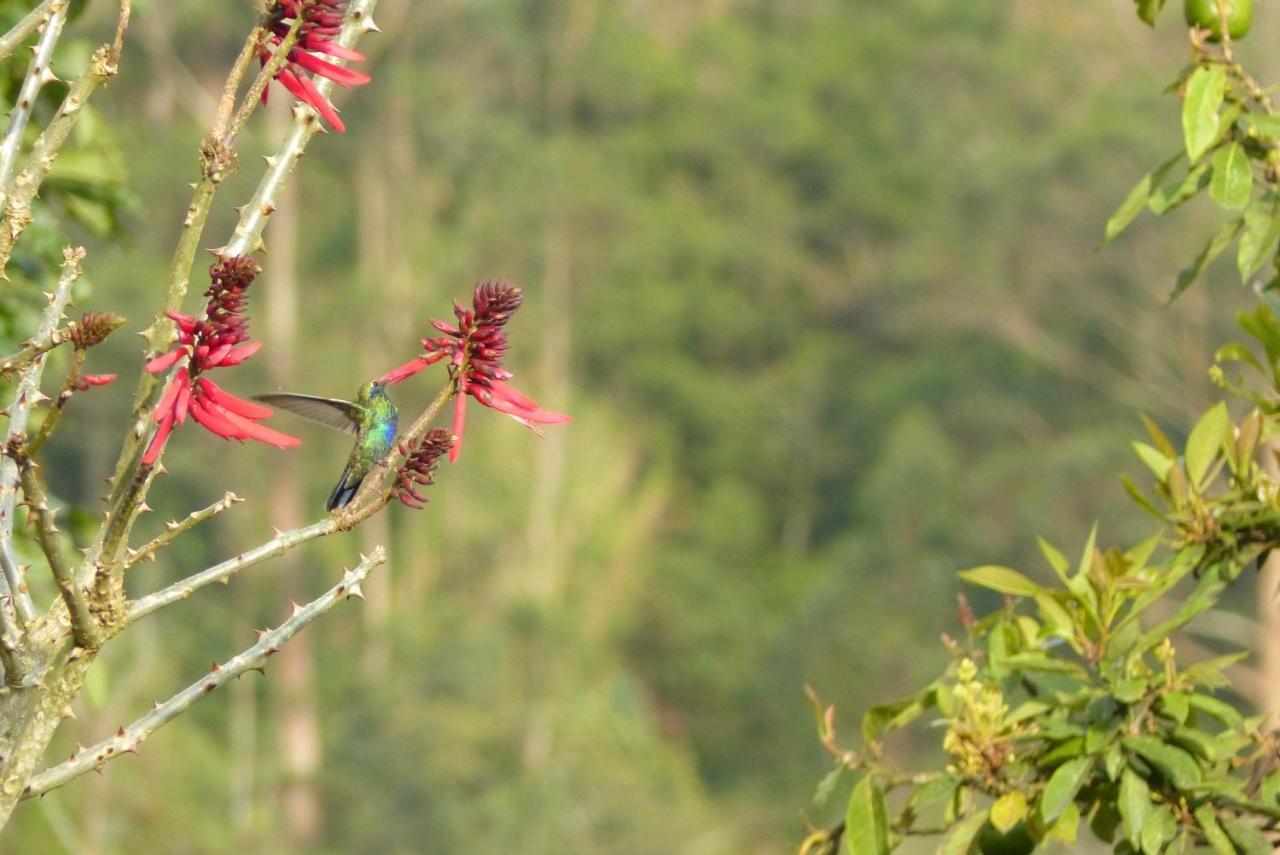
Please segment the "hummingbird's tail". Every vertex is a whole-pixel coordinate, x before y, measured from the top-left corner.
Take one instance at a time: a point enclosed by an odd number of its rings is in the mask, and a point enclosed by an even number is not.
[[[364,475],[353,478],[351,465],[349,464],[344,470],[340,479],[328,498],[326,505],[326,511],[332,511],[344,507],[353,499],[364,479]]]

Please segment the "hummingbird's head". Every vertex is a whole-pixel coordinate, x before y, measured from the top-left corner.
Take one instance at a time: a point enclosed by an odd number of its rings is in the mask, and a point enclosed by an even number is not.
[[[386,383],[380,380],[374,380],[367,383],[361,387],[358,394],[360,404],[366,404],[371,400],[385,396]]]

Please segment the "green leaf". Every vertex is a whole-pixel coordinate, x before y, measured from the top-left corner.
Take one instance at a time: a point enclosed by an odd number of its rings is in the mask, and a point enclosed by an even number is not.
[[[959,779],[950,775],[942,775],[939,777],[931,780],[914,790],[907,803],[913,807],[920,807],[952,798],[959,784]]]
[[[1034,596],[1044,590],[1041,586],[1033,582],[1021,573],[1010,568],[996,565],[986,565],[959,572],[959,576],[967,582],[1016,596]]]
[[[1153,447],[1141,441],[1132,441],[1131,446],[1140,459],[1155,476],[1159,482],[1163,482],[1167,476],[1169,468],[1173,465],[1173,459],[1167,457]]]
[[[1209,190],[1211,198],[1221,206],[1229,210],[1242,210],[1248,205],[1252,195],[1252,169],[1247,155],[1241,146],[1233,141],[1215,154],[1211,164],[1212,174]]]
[[[1161,186],[1170,169],[1180,161],[1183,155],[1179,153],[1144,176],[1132,190],[1121,205],[1106,223],[1103,246],[1111,242],[1126,229],[1148,203],[1153,191]]]
[[[1203,415],[1193,428],[1187,441],[1185,456],[1186,472],[1191,484],[1199,485],[1231,432],[1231,424],[1225,402],[1220,401]]]
[[[867,775],[861,779],[854,788],[846,811],[845,850],[850,855],[887,855],[890,851],[888,835],[889,828],[883,790],[874,775]]]
[[[1242,281],[1246,281],[1266,264],[1267,260],[1273,255],[1280,238],[1280,196],[1274,193],[1268,193],[1264,197],[1254,200],[1247,208],[1244,215],[1244,229],[1240,239],[1237,256],[1237,267]]]
[[[1047,825],[1053,822],[1072,801],[1085,782],[1092,768],[1092,757],[1080,757],[1068,761],[1057,768],[1047,782],[1039,803],[1039,812],[1042,822]]]
[[[1107,775],[1110,780],[1115,781],[1125,767],[1125,758],[1121,747],[1119,743],[1112,743],[1107,749],[1104,755],[1104,768]]]
[[[819,783],[816,789],[813,801],[815,806],[819,808],[824,807],[831,794],[849,768],[842,763],[824,776]]]
[[[1075,802],[1070,802],[1065,808],[1057,820],[1048,830],[1047,835],[1063,843],[1074,844],[1076,840],[1078,827],[1081,818],[1079,809]]]
[[[953,828],[950,834],[938,849],[938,855],[966,855],[975,837],[988,820],[988,810],[983,810],[968,817]]]
[[[1037,536],[1037,541],[1040,551],[1064,585],[1068,584],[1069,562],[1063,553],[1043,538]]]
[[[1065,638],[1069,641],[1073,641],[1074,621],[1070,613],[1048,591],[1034,595],[1038,611],[1044,623],[1049,629],[1051,634]]]
[[[1123,822],[1126,838],[1134,848],[1139,848],[1141,843],[1141,834],[1151,810],[1152,806],[1149,787],[1145,780],[1127,767],[1122,773],[1119,794],[1118,806]]]
[[[1173,838],[1177,830],[1177,824],[1176,819],[1168,807],[1159,806],[1154,808],[1148,816],[1143,828],[1141,838],[1141,849],[1147,855],[1160,855],[1165,844]]]
[[[1006,834],[1025,818],[1028,808],[1026,796],[1021,791],[1014,791],[1003,796],[994,803],[990,810],[990,820],[993,826],[1003,834]]]
[[[1273,855],[1273,847],[1257,826],[1243,819],[1231,816],[1223,816],[1219,821],[1235,845],[1247,855]]]
[[[1214,361],[1219,363],[1230,361],[1245,362],[1261,372],[1265,370],[1250,348],[1238,342],[1232,342],[1224,345],[1217,350],[1214,356]]]
[[[1117,701],[1126,704],[1131,704],[1136,702],[1144,696],[1148,688],[1148,680],[1141,678],[1131,678],[1120,681],[1113,686],[1112,695]]]
[[[1216,687],[1228,686],[1230,682],[1221,672],[1225,669],[1241,661],[1250,655],[1248,651],[1242,651],[1235,653],[1229,654],[1198,662],[1184,669],[1183,677],[1198,684]]]
[[[1194,164],[1218,139],[1221,131],[1218,113],[1226,92],[1226,71],[1222,66],[1215,64],[1196,68],[1187,82],[1182,114],[1185,147],[1189,158]]]
[[[1250,130],[1255,131],[1261,136],[1272,137],[1280,137],[1280,116],[1260,114],[1246,114],[1241,119],[1242,123]]]
[[[1188,716],[1190,707],[1188,696],[1182,692],[1173,691],[1161,695],[1159,699],[1159,707],[1162,713],[1181,724],[1185,722]]]
[[[1045,673],[1058,674],[1076,679],[1082,682],[1088,682],[1090,678],[1087,670],[1077,663],[1064,659],[1053,657],[1042,651],[1027,651],[1003,657],[1002,663],[1007,666],[1020,669]]]
[[[1208,187],[1211,177],[1208,161],[1193,165],[1183,177],[1164,182],[1152,192],[1148,202],[1148,209],[1156,216],[1160,216],[1178,207]]]
[[[1124,738],[1123,743],[1129,750],[1138,755],[1155,767],[1178,789],[1188,789],[1196,786],[1202,781],[1202,774],[1199,766],[1191,755],[1179,748],[1168,744],[1154,736],[1142,735]]]
[[[1280,803],[1280,770],[1276,770],[1268,774],[1264,779],[1259,790],[1259,798],[1263,803],[1273,807]]]
[[[1243,222],[1240,217],[1223,224],[1204,247],[1191,264],[1178,273],[1174,288],[1169,298],[1170,303],[1181,295],[1230,244],[1242,227]]]
[[[1215,697],[1201,693],[1193,693],[1186,696],[1190,707],[1195,710],[1211,716],[1229,727],[1234,727],[1242,722],[1243,716],[1235,707]]]
[[[1157,17],[1165,4],[1166,0],[1135,0],[1137,14],[1140,19],[1149,25],[1153,26]]]
[[[1194,812],[1195,819],[1203,831],[1208,842],[1219,855],[1236,855],[1234,845],[1218,823],[1214,811],[1213,806],[1209,803],[1205,803],[1196,808]]]
[[[904,726],[918,717],[927,709],[936,704],[936,691],[932,686],[917,695],[889,704],[874,706],[865,713],[862,722],[863,739],[868,742],[875,741],[886,733]]]

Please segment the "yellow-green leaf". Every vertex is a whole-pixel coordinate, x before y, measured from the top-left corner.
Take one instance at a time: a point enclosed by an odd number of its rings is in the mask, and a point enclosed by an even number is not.
[[[1160,771],[1172,784],[1180,789],[1189,789],[1200,784],[1202,777],[1200,768],[1193,757],[1181,749],[1166,743],[1154,736],[1141,735],[1124,738],[1123,743],[1126,748],[1143,758]]]
[[[1227,210],[1241,210],[1247,206],[1252,196],[1252,169],[1247,155],[1242,147],[1235,141],[1216,152],[1211,164],[1212,173],[1209,191],[1212,199]]]
[[[1135,849],[1140,848],[1142,831],[1152,807],[1148,783],[1130,769],[1126,768],[1121,775],[1118,807],[1122,818],[1126,838]]]
[[[851,795],[846,814],[846,827],[844,836],[845,852],[849,855],[887,855],[890,851],[888,836],[888,822],[883,790],[874,775],[867,775],[858,782]]]
[[[1195,485],[1199,485],[1230,434],[1231,426],[1225,403],[1220,401],[1203,415],[1193,428],[1188,438],[1185,453],[1186,471],[1189,481]]]
[[[1053,822],[1073,800],[1087,778],[1092,768],[1092,757],[1080,757],[1064,763],[1055,770],[1046,784],[1039,805],[1040,818],[1046,825]]]
[[[1218,140],[1220,133],[1219,111],[1226,92],[1226,71],[1221,65],[1199,66],[1191,75],[1186,86],[1182,115],[1185,147],[1189,158],[1194,163]]]
[[[993,826],[1003,834],[1007,833],[1026,817],[1028,806],[1026,797],[1021,791],[1015,791],[1000,797],[992,806],[990,812],[990,819]]]
[[[1042,587],[1014,569],[996,565],[986,565],[962,571],[958,575],[965,581],[994,590],[1016,596],[1033,596],[1043,591]]]
[[[1235,848],[1230,839],[1218,823],[1211,803],[1205,803],[1195,809],[1194,816],[1203,831],[1208,842],[1219,855],[1236,855]]]

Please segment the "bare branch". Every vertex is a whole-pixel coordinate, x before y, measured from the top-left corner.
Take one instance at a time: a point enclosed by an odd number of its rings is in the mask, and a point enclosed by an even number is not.
[[[283,553],[305,542],[329,535],[340,529],[334,519],[329,518],[298,529],[280,533],[275,538],[233,558],[229,559],[131,603],[127,611],[126,623],[131,623],[159,609],[185,599],[201,588],[216,582],[226,583],[235,575],[243,570]]]
[[[39,357],[70,340],[77,326],[75,322],[71,322],[67,327],[55,329],[47,335],[34,338],[25,342],[21,349],[7,357],[0,358],[0,375],[12,374],[26,367]]]
[[[35,612],[13,550],[13,520],[16,503],[16,489],[19,475],[16,462],[6,457],[0,461],[0,563],[20,623],[24,625],[34,617]],[[34,340],[40,340],[50,336],[62,320],[74,283],[79,279],[85,252],[83,248],[69,248],[64,251],[64,261],[61,275],[44,311]],[[31,406],[41,398],[40,385],[45,363],[41,355],[26,367],[20,377],[14,401],[10,407],[7,443],[25,437]],[[7,634],[4,627],[0,624],[0,635]],[[0,609],[0,621],[3,621],[4,611]]]
[[[27,453],[35,457],[56,428],[68,402],[75,392],[81,376],[87,353],[84,349],[77,348],[73,352],[72,359],[62,386],[50,409],[46,414],[37,433],[28,443]]]
[[[131,724],[120,728],[115,735],[79,751],[66,761],[33,776],[23,793],[23,799],[41,795],[103,765],[122,754],[136,752],[139,745],[154,732],[218,688],[250,671],[264,668],[267,660],[304,627],[328,611],[344,598],[361,596],[360,585],[373,568],[385,562],[385,551],[380,545],[353,569],[345,572],[340,582],[319,598],[304,606],[294,605],[292,615],[275,630],[263,632],[257,643],[223,665],[215,665],[209,673]]]
[[[181,521],[172,521],[165,523],[165,531],[136,551],[131,551],[122,566],[127,569],[145,560],[154,559],[158,552],[184,533],[205,521],[228,509],[233,505],[245,501],[231,492],[227,492],[222,499],[203,509],[193,512]]]
[[[12,28],[0,38],[0,60],[5,59],[34,32],[46,23],[58,10],[65,10],[70,0],[43,0]]]
[[[50,11],[42,33],[35,47],[33,56],[16,101],[11,111],[3,140],[0,144],[0,203],[7,196],[11,189],[18,156],[22,146],[23,136],[40,92],[47,83],[57,79],[50,67],[53,51],[67,19],[68,2],[64,1]]]
[[[100,646],[102,635],[96,621],[90,611],[85,591],[77,582],[74,571],[63,555],[58,529],[55,523],[53,510],[49,507],[47,495],[37,476],[36,469],[28,454],[24,443],[19,440],[12,440],[5,452],[16,460],[27,505],[34,523],[36,540],[45,556],[69,615],[75,640],[80,647],[91,650]]]

